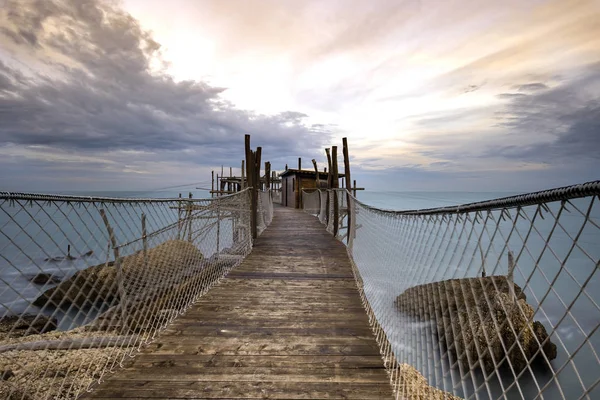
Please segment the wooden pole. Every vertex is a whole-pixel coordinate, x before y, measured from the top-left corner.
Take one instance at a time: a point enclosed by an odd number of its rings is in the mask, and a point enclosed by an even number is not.
[[[241,165],[241,180],[240,189],[243,190],[245,189],[245,160],[242,160]]]
[[[326,221],[328,225],[331,216],[330,215],[330,198],[331,198],[330,194],[332,178],[331,174],[332,172],[332,166],[330,150],[331,149],[327,148],[325,150],[327,157],[328,164],[328,168],[326,169],[326,173],[328,170],[327,181],[327,187],[328,193],[327,191],[326,208]]]
[[[193,204],[191,200],[193,196],[191,192],[190,191],[188,197],[190,200],[188,203],[187,218],[188,242],[192,243],[192,210]]]
[[[270,180],[271,176],[270,171],[270,162],[265,162],[265,187],[266,189],[270,189],[270,185],[271,181]]]
[[[180,240],[181,238],[181,222],[182,204],[180,199],[178,202],[178,228],[177,239]],[[179,193],[179,199],[183,198],[182,197],[181,193]],[[217,175],[217,179],[218,181],[218,177]]]
[[[337,237],[339,229],[339,210],[338,191],[336,190],[339,186],[339,182],[337,152],[337,146],[332,146],[332,164],[333,172],[332,176],[333,196],[334,205],[333,203],[333,216],[334,220],[333,231],[333,236]]]
[[[211,197],[214,197],[214,186],[215,182],[214,177],[214,170],[212,170],[211,173],[211,182],[212,180],[211,189]]]
[[[345,180],[347,192],[346,197],[347,202],[346,206],[347,210],[347,243],[350,243],[351,236],[351,225],[352,221],[351,216],[351,206],[350,208],[351,200],[350,191],[351,185],[350,164],[349,157],[349,153],[347,141],[347,137],[342,139],[343,145],[344,169]]]
[[[298,170],[301,170],[301,159],[299,156],[298,161]]]
[[[250,229],[252,238],[256,238],[257,236],[256,217],[257,209],[257,195],[255,179],[256,155],[251,149],[250,144],[250,135],[245,135],[246,168],[248,184],[248,187],[251,188],[251,196]]]
[[[327,188],[330,189],[332,188],[332,171],[333,173],[332,165],[332,161],[329,147],[325,149],[326,153],[328,162],[328,171],[329,171],[328,175]]]
[[[353,183],[353,196],[356,197],[357,193],[356,187],[357,188],[356,180],[354,180]]]
[[[312,161],[316,176],[315,179],[315,184],[317,189],[320,190],[320,175],[318,169],[317,164],[315,159],[312,159]]]
[[[148,263],[147,252],[148,248],[147,239],[146,220],[146,216],[145,213],[142,213],[141,216],[142,235],[143,251],[144,264],[144,268],[148,268]]]
[[[119,306],[121,310],[121,316],[123,325],[128,327],[126,310],[127,308],[126,298],[126,294],[123,281],[124,279],[122,271],[120,255],[119,254],[119,250],[114,232],[110,224],[107,216],[104,209],[99,209],[99,212],[109,235],[110,242],[113,249],[114,256],[115,260],[114,266],[116,271],[118,288],[119,294],[120,299]]]

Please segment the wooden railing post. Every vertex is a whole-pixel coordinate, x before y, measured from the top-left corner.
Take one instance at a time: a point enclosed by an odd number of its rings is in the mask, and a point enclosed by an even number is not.
[[[333,236],[337,237],[339,230],[339,208],[338,191],[336,190],[339,186],[339,178],[338,169],[337,162],[338,164],[337,155],[337,146],[332,146],[332,166],[333,170],[332,179],[332,184],[334,191],[333,202],[334,200],[333,209],[333,216],[334,220],[333,231]]]
[[[248,182],[248,186],[250,189],[251,200],[250,219],[250,230],[253,239],[257,237],[257,228],[256,224],[257,220],[257,190],[258,182],[256,182],[256,154],[251,150],[250,143],[250,135],[245,135],[246,168]]]
[[[114,232],[110,224],[107,216],[104,209],[99,209],[99,212],[109,235],[110,244],[113,250],[115,261],[114,265],[115,267],[117,278],[117,283],[120,300],[119,305],[121,312],[122,322],[124,326],[128,327],[127,318],[127,313],[126,294],[124,286],[124,278],[122,269],[121,264],[121,260],[119,250]]]
[[[344,170],[347,194],[346,195],[347,202],[346,206],[347,210],[347,243],[350,243],[351,235],[352,230],[351,229],[352,220],[350,207],[351,201],[350,191],[351,185],[350,167],[348,146],[347,142],[347,138],[342,138],[343,144]]]

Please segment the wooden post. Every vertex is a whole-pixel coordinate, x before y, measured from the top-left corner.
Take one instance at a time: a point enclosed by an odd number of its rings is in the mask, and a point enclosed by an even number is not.
[[[330,209],[330,191],[332,188],[332,164],[330,150],[331,149],[327,148],[325,150],[327,157],[328,164],[328,168],[326,169],[326,173],[328,170],[327,181],[327,187],[328,193],[327,191],[326,208],[326,221],[328,225],[331,216],[329,211]]]
[[[312,161],[314,168],[316,176],[315,179],[315,184],[317,189],[320,190],[320,175],[318,169],[317,164],[315,159],[312,159]]]
[[[356,180],[353,180],[353,196],[356,197],[357,193],[356,187],[357,188]]]
[[[146,217],[145,213],[142,213],[141,216],[142,235],[143,251],[144,264],[144,268],[148,268],[147,250],[148,248],[147,240],[146,221]]]
[[[301,170],[301,159],[299,156],[298,161],[298,170]]]
[[[252,238],[257,238],[257,228],[256,224],[257,220],[257,184],[255,181],[256,177],[255,173],[256,165],[256,154],[251,150],[250,145],[250,135],[245,135],[246,166],[247,177],[248,181],[248,185],[251,189],[251,196],[250,229]]]
[[[187,219],[188,235],[188,242],[192,243],[192,210],[193,204],[191,200],[193,196],[191,192],[189,192],[188,199],[189,197],[190,201],[188,201]]]
[[[271,181],[270,180],[271,176],[270,171],[270,162],[265,162],[265,187],[266,189],[270,189],[270,185]]]
[[[220,202],[217,202],[217,223],[216,252],[217,258],[219,257],[220,247]],[[235,233],[235,228],[234,231]]]
[[[258,234],[257,227],[258,200],[258,191],[261,190],[260,173],[262,148],[258,146],[255,155],[255,168],[254,172],[255,176],[254,175],[255,189],[253,190],[254,204],[254,209],[253,213],[254,217],[253,232],[253,238],[257,238]]]
[[[347,142],[347,138],[344,137],[342,140],[343,144],[344,170],[345,180],[347,192],[346,197],[347,205],[346,203],[347,213],[347,243],[350,243],[351,236],[351,222],[352,224],[351,215],[351,206],[350,208],[351,200],[350,192],[351,184],[350,167],[348,146]]]
[[[243,190],[245,189],[245,160],[242,160],[241,165],[241,180],[240,189]]]
[[[127,307],[126,300],[126,293],[124,288],[123,279],[124,279],[121,266],[121,262],[120,258],[119,251],[114,233],[104,209],[98,209],[109,235],[110,244],[113,249],[114,256],[115,262],[114,266],[116,271],[119,295],[120,299],[119,306],[121,309],[121,313],[122,321],[123,325],[127,327],[127,318],[126,311]]]
[[[326,153],[328,162],[328,175],[327,188],[330,189],[333,187],[332,184],[332,171],[333,173],[332,164],[332,160],[329,147],[325,149]]]
[[[339,210],[338,191],[334,189],[339,188],[339,182],[337,152],[337,146],[332,146],[332,166],[333,170],[332,179],[332,185],[334,190],[333,202],[334,200],[333,209],[333,216],[334,220],[333,231],[333,236],[337,237],[339,229]]]
[[[211,182],[212,180],[211,189],[211,197],[214,197],[214,188],[215,184],[214,175],[214,170],[212,170],[211,173]]]
[[[516,296],[514,286],[514,273],[515,265],[513,252],[509,250],[508,253],[508,268],[507,279],[509,291],[509,295],[513,302],[516,302]]]
[[[181,222],[182,204],[180,199],[178,202],[178,228],[177,239],[180,240],[181,238]],[[179,199],[183,198],[182,197],[181,193],[179,193]],[[217,178],[218,180],[218,175]]]

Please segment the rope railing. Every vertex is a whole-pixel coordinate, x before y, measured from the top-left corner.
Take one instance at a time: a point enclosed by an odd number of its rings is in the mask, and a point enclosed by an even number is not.
[[[338,231],[337,238],[346,243],[359,289],[398,399],[413,398],[524,399],[591,399],[600,397],[600,292],[598,288],[600,257],[600,181],[465,205],[422,210],[390,211],[368,206],[350,195],[350,207],[345,207],[346,191],[338,191],[338,226],[342,227],[348,211],[352,226]],[[331,227],[334,222],[331,190],[318,193],[302,193],[306,210]]]
[[[60,196],[0,192],[0,381],[0,399],[69,399],[76,398],[136,354],[141,347],[154,339],[172,320],[186,311],[195,301],[242,261],[252,248],[250,208],[250,191],[246,190],[235,194],[211,199],[143,199]],[[269,192],[259,192],[258,229],[261,233],[271,221],[273,210]]]

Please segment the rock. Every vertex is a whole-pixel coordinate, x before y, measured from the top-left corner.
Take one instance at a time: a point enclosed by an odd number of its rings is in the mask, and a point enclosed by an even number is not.
[[[526,296],[518,285],[514,285],[516,298],[510,298],[509,283],[505,276],[489,276],[482,278],[455,279],[421,285],[409,289],[397,297],[396,305],[402,311],[421,320],[434,320],[437,328],[437,333],[451,353],[463,363],[473,365],[481,361],[483,370],[493,370],[496,365],[505,361],[505,355],[515,370],[520,371],[531,361],[541,345],[544,353],[549,360],[556,358],[556,346],[551,343],[544,327],[539,321],[533,321],[534,310],[526,301]]]
[[[200,262],[203,258],[202,253],[191,243],[178,240],[171,240],[147,250],[146,254],[142,251],[120,258],[123,277],[123,287],[126,293],[136,296],[170,284],[169,279],[184,270]],[[66,309],[74,305],[81,308],[101,304],[109,304],[118,299],[119,293],[117,278],[117,271],[113,261],[106,264],[102,264],[90,267],[77,273],[57,286],[46,291],[34,300],[33,304],[39,307],[44,307],[48,306]]]
[[[31,282],[39,285],[50,284],[57,284],[61,282],[62,278],[58,276],[48,273],[37,273],[39,274],[28,276],[27,279]]]
[[[402,363],[400,366],[400,374],[397,389],[399,395],[398,399],[423,400],[461,400],[461,398],[453,395],[440,389],[430,386],[424,376],[416,369],[410,365]]]
[[[12,338],[44,333],[52,331],[57,328],[57,319],[54,317],[51,318],[41,314],[36,315],[26,314],[24,315],[7,316],[0,318],[0,336]]]

